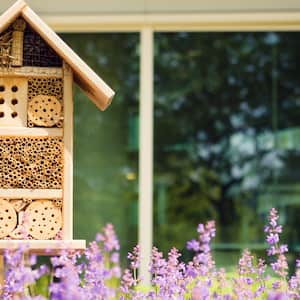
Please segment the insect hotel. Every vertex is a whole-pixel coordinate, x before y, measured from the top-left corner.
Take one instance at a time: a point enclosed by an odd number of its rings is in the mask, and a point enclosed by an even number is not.
[[[22,243],[27,243],[32,251],[41,252],[48,250],[55,250],[65,247],[80,249],[85,247],[85,240],[73,240],[73,220],[72,216],[73,204],[73,163],[73,81],[75,81],[100,110],[104,110],[110,103],[114,93],[46,24],[33,12],[23,0],[19,0],[0,17],[0,249],[16,247]]]

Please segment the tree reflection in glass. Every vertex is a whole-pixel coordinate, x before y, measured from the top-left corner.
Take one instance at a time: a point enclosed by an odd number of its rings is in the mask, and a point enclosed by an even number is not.
[[[264,248],[261,230],[268,210],[273,206],[278,208],[285,224],[285,237],[294,251],[300,248],[300,144],[300,73],[300,46],[299,33],[183,33],[159,33],[155,35],[155,130],[154,135],[155,167],[155,244],[167,251],[173,244],[182,250],[185,241],[196,235],[195,229],[197,224],[212,219],[216,219],[218,229],[215,247],[218,251],[220,264],[231,264],[230,256],[236,260],[239,249],[246,245],[258,251]]]

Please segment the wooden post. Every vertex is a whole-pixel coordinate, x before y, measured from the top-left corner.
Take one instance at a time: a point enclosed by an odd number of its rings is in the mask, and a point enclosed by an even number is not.
[[[3,288],[5,278],[5,274],[4,261],[4,257],[1,253],[0,258],[0,284]]]
[[[64,71],[64,135],[64,170],[63,193],[63,240],[73,240],[73,76],[71,68],[66,64],[64,63],[63,69]]]

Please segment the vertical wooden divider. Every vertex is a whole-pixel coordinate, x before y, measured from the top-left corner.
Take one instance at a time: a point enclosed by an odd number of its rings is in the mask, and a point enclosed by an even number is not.
[[[0,284],[3,288],[5,277],[5,269],[4,260],[4,256],[2,253],[0,256]],[[1,294],[0,296],[1,298]]]
[[[64,143],[64,167],[63,190],[63,240],[73,240],[73,74],[71,68],[65,62],[63,67],[64,89],[64,130],[63,137]]]

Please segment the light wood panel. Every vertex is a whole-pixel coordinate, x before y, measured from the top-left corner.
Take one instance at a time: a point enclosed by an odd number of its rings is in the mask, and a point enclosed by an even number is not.
[[[38,137],[41,136],[54,136],[61,137],[63,134],[63,129],[61,128],[39,128],[35,127],[35,128],[15,127],[8,127],[6,128],[0,127],[0,136],[19,136],[23,137],[34,136]]]
[[[67,239],[73,239],[73,74],[71,69],[65,62],[63,68],[64,72],[64,157],[63,198],[63,236]]]
[[[36,199],[51,199],[62,198],[63,194],[61,189],[0,189],[0,198],[15,199],[25,198]]]
[[[28,66],[24,67],[16,67],[8,69],[0,69],[0,76],[11,77],[48,77],[46,78],[52,77],[56,77],[61,78],[63,74],[62,69],[63,68],[39,67],[33,67]]]
[[[85,240],[25,240],[27,241],[19,240],[0,240],[0,253],[4,251],[4,249],[16,249],[20,247],[20,245],[26,245],[30,248],[30,252],[37,254],[52,255],[58,254],[60,250],[67,249],[74,249],[81,250],[85,249],[86,245]]]

